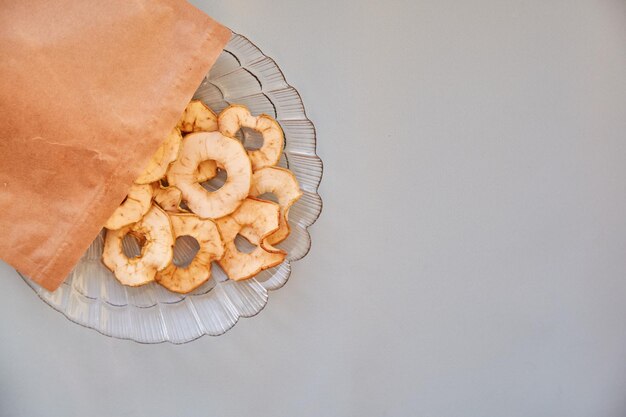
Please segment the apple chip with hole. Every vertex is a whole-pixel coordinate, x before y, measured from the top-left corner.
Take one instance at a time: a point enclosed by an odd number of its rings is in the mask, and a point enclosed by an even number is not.
[[[171,223],[167,214],[157,207],[153,205],[144,217],[138,222],[117,230],[108,230],[106,234],[102,259],[104,264],[112,271],[120,283],[130,286],[139,286],[155,280],[156,273],[166,268],[173,258],[173,246],[174,242]],[[123,240],[127,234],[134,236],[141,244],[141,252],[138,257],[130,258],[123,251]]]
[[[216,225],[212,220],[200,218],[192,214],[169,214],[175,239],[184,236],[192,236],[199,245],[199,249],[195,256],[187,266],[179,266],[172,262],[163,270],[156,274],[156,281],[161,285],[171,291],[179,293],[189,293],[209,280],[211,273],[211,262],[221,258],[224,250],[220,234]]]
[[[266,237],[265,241],[272,245],[276,244],[286,239],[290,232],[290,227],[288,223],[289,208],[302,196],[297,180],[292,172],[285,168],[273,167],[267,167],[254,172],[250,192],[250,196],[260,198],[264,194],[273,194],[276,198],[280,208],[279,227],[275,232]],[[249,228],[245,228],[242,235],[247,238],[247,232]]]
[[[263,243],[263,239],[278,229],[279,225],[279,206],[271,202],[251,198],[247,198],[235,212],[228,216],[216,220],[224,243],[224,255],[218,262],[230,279],[237,281],[251,278],[259,272],[282,263],[286,256],[285,252]],[[235,239],[245,226],[250,230],[247,236],[250,243],[257,246],[251,253],[244,253],[238,250],[235,244]]]
[[[273,166],[277,164],[280,158],[283,149],[284,135],[279,123],[270,116],[263,114],[259,116],[252,116],[246,107],[239,105],[231,105],[220,113],[218,117],[218,123],[219,131],[226,136],[235,138],[237,133],[243,128],[251,129],[262,135],[263,139],[263,144],[259,149],[247,151],[252,165],[252,169],[255,170],[268,166]]]
[[[250,161],[241,143],[218,132],[200,132],[187,135],[184,140],[180,158],[172,164],[167,174],[168,185],[177,187],[182,192],[182,197],[192,212],[203,218],[219,218],[234,212],[242,203],[248,195],[250,187],[252,174]],[[197,178],[197,168],[200,163],[208,160],[213,160],[227,172],[227,179],[221,188],[211,192],[202,187]]]

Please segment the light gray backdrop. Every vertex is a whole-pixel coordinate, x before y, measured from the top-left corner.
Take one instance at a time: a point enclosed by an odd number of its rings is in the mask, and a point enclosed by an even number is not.
[[[202,339],[184,346],[147,346],[111,339],[72,323],[42,303],[7,264],[0,265],[0,416],[114,416],[433,416],[437,417],[626,416],[626,1],[524,0],[391,1],[195,0],[196,5],[250,39],[279,63],[287,78],[302,94],[309,115],[318,128],[319,153],[326,165],[321,191],[325,204],[321,219],[312,229],[313,251],[296,265],[288,285],[270,297],[269,306],[257,317],[244,320],[223,337]]]

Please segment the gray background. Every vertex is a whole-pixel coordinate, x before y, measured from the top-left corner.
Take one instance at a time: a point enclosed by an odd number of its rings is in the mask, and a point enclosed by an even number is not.
[[[319,153],[326,165],[321,191],[326,208],[312,230],[313,248],[308,257],[295,265],[290,283],[270,297],[269,305],[258,317],[243,320],[222,338],[206,337],[190,344],[147,346],[111,339],[73,324],[41,302],[8,265],[0,264],[0,416],[438,416],[626,416],[626,1],[488,1],[393,1],[195,0],[199,7],[250,39],[280,64],[288,80],[302,93],[309,115],[318,128]]]

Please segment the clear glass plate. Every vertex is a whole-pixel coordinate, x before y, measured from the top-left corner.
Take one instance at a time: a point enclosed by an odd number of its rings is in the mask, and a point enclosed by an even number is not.
[[[217,113],[232,103],[244,104],[255,114],[266,113],[277,119],[284,130],[286,143],[280,165],[292,169],[304,194],[290,210],[289,221],[293,233],[279,246],[288,251],[288,259],[279,266],[262,272],[253,279],[240,282],[228,280],[222,270],[214,263],[212,269],[212,279],[188,295],[175,294],[154,283],[135,288],[122,286],[102,263],[103,232],[99,235],[63,284],[54,292],[49,292],[28,279],[23,277],[43,301],[75,323],[94,329],[105,335],[145,343],[171,342],[179,344],[194,340],[204,335],[221,335],[234,326],[240,317],[252,317],[262,310],[268,300],[268,292],[282,287],[290,276],[291,263],[304,257],[310,249],[310,238],[307,228],[315,222],[321,211],[322,203],[317,191],[322,174],[322,163],[316,154],[316,138],[314,126],[307,118],[302,101],[297,91],[287,84],[281,71],[273,60],[267,57],[245,37],[234,33],[227,46],[196,92],[194,98],[202,100]],[[175,259],[183,263],[195,253],[193,244],[184,241],[175,247]],[[128,251],[138,250],[133,241],[127,240]]]

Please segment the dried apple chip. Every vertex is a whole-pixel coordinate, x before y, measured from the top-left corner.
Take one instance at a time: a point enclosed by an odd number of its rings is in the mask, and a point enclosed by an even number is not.
[[[262,135],[263,139],[263,144],[259,149],[247,151],[250,158],[253,171],[268,166],[272,166],[277,164],[283,149],[284,135],[280,126],[276,120],[267,115],[252,116],[247,108],[240,105],[231,105],[220,113],[218,117],[218,125],[220,133],[233,138],[241,128],[248,128],[256,131]]]
[[[216,221],[224,243],[224,255],[218,262],[229,278],[236,281],[251,278],[259,272],[282,263],[286,256],[285,252],[262,243],[264,238],[278,229],[279,223],[279,208],[277,204],[248,197],[235,212]],[[244,253],[238,250],[235,244],[235,239],[244,227],[248,228],[249,233],[247,238],[252,244],[257,246],[251,253]]]
[[[166,213],[159,208],[153,205],[144,217],[138,222],[117,230],[108,230],[106,235],[102,259],[104,264],[113,272],[118,281],[124,285],[133,286],[143,285],[154,280],[157,272],[162,270],[171,262],[173,255],[173,246],[174,242],[171,223]],[[141,253],[138,257],[132,258],[127,257],[123,250],[123,239],[128,234],[135,236],[142,244]]]
[[[229,138],[217,132],[200,132],[187,135],[184,141],[180,158],[172,164],[167,174],[168,185],[177,187],[181,192],[184,199],[191,211],[203,218],[219,218],[234,212],[242,203],[248,195],[252,174],[250,161],[241,143],[235,139]],[[227,172],[227,179],[220,189],[210,192],[203,188],[198,181],[196,174],[198,165],[205,160],[213,160]]]
[[[198,131],[211,132],[218,130],[217,115],[207,106],[201,100],[192,100],[187,106],[180,119],[177,126],[181,132],[185,133],[198,132]]]
[[[158,283],[169,290],[179,293],[189,293],[207,281],[211,275],[211,262],[222,257],[224,249],[217,226],[212,220],[200,218],[192,214],[171,214],[170,219],[173,229],[175,239],[182,236],[190,236],[196,239],[199,245],[199,249],[192,261],[185,267],[178,266],[171,262],[163,271],[157,273],[155,278]]]
[[[293,173],[287,169],[276,167],[265,167],[253,173],[252,183],[249,196],[258,197],[266,193],[270,193],[276,196],[278,204],[280,208],[279,228],[265,239],[266,242],[272,245],[276,244],[286,239],[290,232],[290,227],[288,223],[288,216],[290,207],[300,198],[302,194],[297,181]],[[242,235],[246,236],[246,231]]]

